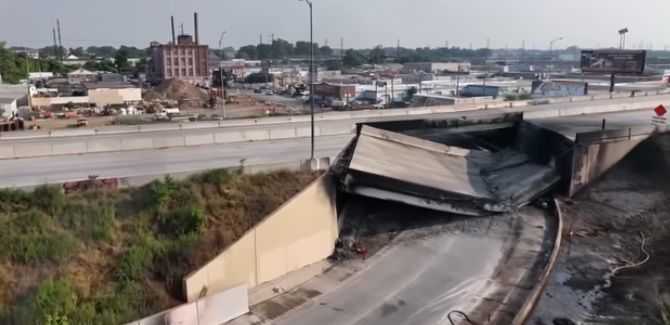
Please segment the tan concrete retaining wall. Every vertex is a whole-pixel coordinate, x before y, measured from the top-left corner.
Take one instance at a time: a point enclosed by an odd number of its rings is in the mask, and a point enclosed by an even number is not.
[[[613,142],[596,144],[589,144],[585,145],[578,143],[574,149],[571,178],[570,181],[568,195],[573,196],[580,190],[606,172],[627,155],[644,140],[642,139],[632,139],[628,141]]]
[[[244,283],[252,288],[319,261],[327,257],[332,253],[338,234],[337,216],[335,205],[335,190],[331,175],[326,174],[311,184],[304,190],[267,217],[254,228],[245,234],[241,239],[199,270],[192,273],[184,279],[185,295],[189,301],[195,301],[204,291],[215,292],[239,283]]]
[[[219,325],[229,321],[242,315],[249,311],[248,298],[248,289],[246,285],[242,284],[204,298],[191,302],[143,319],[126,324],[127,325],[154,325],[177,324],[208,325]]]

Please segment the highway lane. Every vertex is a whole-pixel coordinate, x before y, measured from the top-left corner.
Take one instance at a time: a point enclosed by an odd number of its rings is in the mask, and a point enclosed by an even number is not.
[[[381,116],[380,111],[348,112],[344,114],[332,113],[316,114],[316,124],[320,127],[345,127],[352,124],[366,122],[394,120],[404,120],[461,116],[471,117],[506,112],[546,111],[584,107],[585,106],[602,107],[610,105],[625,105],[643,101],[651,101],[670,106],[670,95],[658,95],[660,96],[637,97],[632,98],[628,97],[609,100],[601,100],[578,102],[570,102],[509,108],[501,108],[485,110],[473,110],[472,108],[446,107],[454,112],[424,114],[421,110],[434,109],[438,107],[429,107],[413,109],[413,114],[409,115],[387,116]],[[187,124],[182,130],[172,130],[176,125],[154,125],[142,126],[146,129],[141,132],[130,132],[124,129],[123,133],[109,133],[81,136],[69,136],[46,138],[42,137],[26,138],[19,139],[14,137],[30,136],[30,131],[3,134],[0,138],[0,147],[19,144],[38,144],[47,141],[55,143],[69,143],[75,138],[90,140],[99,139],[134,139],[145,136],[160,136],[193,135],[208,133],[218,130],[227,131],[282,129],[309,127],[310,123],[304,116],[296,117],[296,122],[286,122],[286,117],[262,119],[264,124],[253,125],[253,120],[226,121],[232,126],[219,127],[204,123],[202,128],[197,124]],[[350,113],[353,117],[347,117]],[[466,109],[460,112],[459,109]]]
[[[231,323],[236,325],[258,323],[289,324],[293,325],[332,324],[350,325],[359,324],[449,324],[447,318],[450,311],[459,310],[468,314],[475,322],[491,324],[508,324],[525,301],[546,262],[546,254],[556,236],[552,218],[537,209],[526,207],[518,213],[485,218],[466,218],[385,204],[383,210],[373,209],[375,229],[369,231],[383,237],[384,222],[393,223],[398,221],[403,225],[400,234],[385,248],[365,261],[348,261],[284,294],[270,300],[251,307],[251,313]],[[305,301],[299,297],[306,292],[319,292],[317,296]],[[358,269],[353,275],[343,276],[341,269]],[[296,306],[295,301],[304,301]],[[424,225],[417,224],[427,221]]]
[[[255,142],[235,143],[220,145],[122,152],[90,154],[83,155],[42,157],[7,160],[1,160],[0,187],[26,187],[44,184],[86,179],[90,175],[97,175],[102,178],[150,175],[173,174],[219,168],[240,166],[241,159],[245,159],[244,164],[248,166],[297,162],[309,158],[310,138]],[[354,135],[320,137],[316,139],[316,157],[335,157],[348,143]]]

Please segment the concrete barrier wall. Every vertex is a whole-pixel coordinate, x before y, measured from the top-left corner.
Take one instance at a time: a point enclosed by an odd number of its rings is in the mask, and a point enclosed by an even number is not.
[[[386,117],[395,116],[416,115],[418,111],[438,113],[473,110],[487,108],[504,108],[515,107],[533,106],[534,100],[509,102],[498,100],[493,102],[477,103],[468,102],[457,105],[415,108],[411,109],[369,110],[361,111],[318,113],[314,116],[317,121],[336,120],[345,120],[361,118],[385,116]],[[215,122],[204,122],[180,124],[166,124],[131,126],[113,126],[91,130],[95,134],[106,134],[148,132],[159,130],[172,131],[187,129],[214,128],[222,128],[240,126],[284,124],[309,122],[310,116],[286,116],[284,117],[268,117],[249,119],[238,119]],[[575,97],[553,98],[547,100],[549,104],[573,102],[582,102],[624,98],[630,97],[630,92],[606,94]],[[32,138],[36,132],[32,131],[28,133],[16,133],[0,134],[0,138],[7,139],[17,139]],[[39,136],[48,137],[54,137],[67,136],[56,132],[42,132]],[[649,95],[664,95],[670,93],[669,91],[662,91],[650,92]],[[642,98],[649,97],[649,102],[653,96],[637,96]],[[44,100],[41,98],[34,98],[33,101]]]
[[[304,190],[267,217],[238,241],[200,269],[187,276],[184,280],[185,295],[190,302],[196,300],[204,289],[208,292],[215,292],[239,283],[244,283],[251,288],[317,262],[327,257],[332,253],[338,234],[337,216],[335,205],[335,190],[331,175],[326,174],[310,185]]]
[[[0,159],[33,157],[70,154],[78,154],[121,151],[156,149],[251,141],[259,141],[311,137],[311,128],[307,126],[283,126],[277,129],[272,124],[281,123],[309,122],[309,116],[291,116],[266,118],[182,124],[164,124],[116,127],[100,129],[59,130],[50,132],[36,131],[0,134],[2,140],[34,139],[44,139],[40,143],[22,144],[5,141],[0,141]],[[378,117],[405,116],[458,112],[482,109],[477,106],[445,106],[438,107],[398,110],[382,110],[351,112],[339,112],[317,115],[315,119],[325,121],[342,121],[315,126],[315,136],[345,135],[353,133],[356,123],[363,119],[371,121]],[[656,106],[659,102],[650,97],[635,103],[576,107],[572,108],[527,110],[524,114],[524,119],[534,119],[640,109]],[[501,102],[486,103],[486,109],[510,109],[510,103],[514,107],[528,106],[528,102]],[[186,135],[177,132],[169,136],[152,135],[151,132],[160,131],[187,130],[185,129],[200,129],[202,133],[193,133]],[[556,103],[581,100],[596,100],[603,96],[588,96],[581,98],[570,98],[552,99],[552,103]],[[239,130],[226,130],[224,127],[241,125],[266,125],[262,128]],[[124,134],[138,133],[137,138],[126,138],[95,137],[97,135]],[[72,138],[67,145],[63,145],[66,136]],[[616,98],[628,96],[612,95]]]
[[[249,311],[248,288],[245,284],[241,284],[226,290],[203,298],[148,317],[140,320],[128,323],[125,325],[155,325],[178,324],[207,325],[219,325],[229,321],[242,315]]]
[[[117,138],[103,137],[105,138],[87,137],[83,134],[68,141],[61,138],[44,138],[44,142],[16,143],[4,143],[0,140],[0,159],[26,158],[44,156],[79,154],[124,151],[176,148],[183,147],[253,141],[282,140],[288,139],[305,138],[311,136],[311,127],[301,127],[276,128],[228,131],[217,129],[204,129],[202,133],[162,136],[146,134],[131,138],[127,137]],[[328,135],[341,135],[352,134],[354,123],[346,123],[340,124],[315,127],[315,136]]]
[[[577,143],[574,151],[571,177],[569,187],[569,196],[573,196],[580,190],[606,172],[622,159],[643,141],[643,139],[633,139],[626,141],[582,145]]]

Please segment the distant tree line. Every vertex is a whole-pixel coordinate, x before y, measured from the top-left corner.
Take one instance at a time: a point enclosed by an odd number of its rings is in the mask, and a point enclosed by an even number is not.
[[[44,71],[54,72],[56,74],[64,74],[73,70],[73,67],[66,66],[56,60],[50,59],[38,59],[26,58],[25,54],[19,54],[12,50],[5,47],[5,43],[0,41],[0,74],[5,83],[15,84],[28,77],[27,72]]]
[[[490,57],[493,52],[489,49],[480,49],[472,50],[455,47],[451,48],[422,48],[412,49],[402,48],[384,49],[381,45],[369,50],[357,50],[351,49],[346,51],[342,59],[343,65],[347,67],[357,67],[366,64],[378,64],[386,62],[404,63],[409,62],[438,62],[462,59],[484,59]]]
[[[235,57],[241,59],[255,60],[278,59],[285,59],[293,57],[306,57],[310,55],[311,51],[310,42],[304,41],[299,41],[294,44],[282,39],[276,39],[271,42],[271,44],[249,45],[241,47],[237,52]],[[332,57],[334,53],[333,49],[328,46],[320,46],[316,43],[314,43],[314,55],[317,57]]]
[[[141,58],[149,56],[150,48],[139,48],[122,45],[118,48],[111,46],[90,46],[86,48],[82,47],[71,48],[67,49],[63,47],[48,46],[40,49],[38,51],[41,58],[54,58],[62,56],[64,58],[70,55],[73,55],[81,59],[97,58],[110,59],[115,58],[115,57],[119,51],[125,52],[122,54],[129,58]]]

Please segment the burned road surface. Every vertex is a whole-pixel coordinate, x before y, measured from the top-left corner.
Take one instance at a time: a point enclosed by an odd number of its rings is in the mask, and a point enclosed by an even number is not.
[[[669,324],[670,317],[670,217],[670,137],[663,135],[646,141],[601,178],[561,205],[564,222],[564,240],[558,262],[530,323],[539,325],[566,324]]]
[[[270,300],[251,307],[254,321],[283,324],[446,324],[449,312],[456,310],[464,312],[474,321],[492,324],[509,324],[527,297],[543,269],[556,234],[554,218],[545,211],[531,207],[522,208],[519,212],[489,217],[463,217],[364,198],[352,198],[344,220],[342,239],[364,245],[370,249],[370,256],[355,255],[338,263],[330,270],[298,287]],[[235,324],[245,323],[238,319]]]

